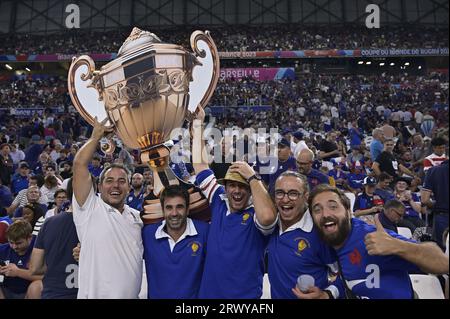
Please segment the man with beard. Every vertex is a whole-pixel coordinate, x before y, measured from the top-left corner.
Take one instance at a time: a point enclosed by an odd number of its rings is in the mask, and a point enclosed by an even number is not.
[[[221,298],[226,299],[235,298],[256,299],[261,298],[264,268],[264,252],[266,244],[266,239],[261,230],[267,230],[275,227],[276,217],[276,211],[273,203],[265,187],[260,178],[246,162],[236,162],[231,165],[220,185],[207,163],[207,156],[202,139],[202,125],[204,117],[204,112],[201,108],[193,125],[193,164],[196,175],[196,183],[208,199],[211,210],[211,223],[207,242],[208,250],[206,257],[203,275],[198,298]],[[251,205],[251,196],[254,201]]]
[[[144,179],[143,175],[139,173],[136,173],[132,175],[131,183],[132,189],[129,194],[127,198],[127,205],[135,209],[140,211],[142,210],[142,206],[144,199],[144,194],[145,190],[143,186],[144,180]]]
[[[96,119],[91,137],[76,154],[73,163],[73,218],[81,245],[81,250],[79,266],[79,284],[78,299],[105,299],[109,298],[120,299],[137,299],[141,287],[142,275],[142,260],[143,250],[141,234],[143,225],[139,212],[125,204],[126,199],[130,190],[130,174],[127,168],[119,164],[112,164],[103,170],[99,179],[99,196],[96,195],[93,182],[93,178],[88,169],[89,164],[100,141],[108,132],[104,125],[105,121],[99,123]]]
[[[296,172],[286,171],[279,176],[275,184],[274,199],[279,215],[278,225],[272,231],[268,246],[268,274],[270,283],[272,299],[292,299],[297,297],[304,299],[318,299],[339,298],[339,289],[334,285],[329,285],[327,264],[332,266],[336,260],[333,255],[331,249],[320,240],[317,230],[313,226],[313,221],[306,204],[309,193],[308,183],[304,176]],[[299,288],[295,288],[298,278],[304,275],[308,275],[314,278],[314,285],[307,290],[302,292]]]
[[[320,185],[310,193],[308,202],[314,222],[323,240],[336,251],[341,276],[344,282],[347,298],[394,299],[411,299],[414,295],[408,272],[421,272],[439,274],[448,273],[449,261],[446,255],[433,243],[424,243],[418,244],[393,232],[385,230],[379,220],[375,219],[375,226],[369,225],[357,219],[351,217],[351,212],[349,200],[341,191],[336,188],[325,185]]]
[[[159,223],[146,226],[143,230],[144,258],[146,267],[148,286],[148,299],[193,299],[198,297],[205,257],[209,224],[188,218],[189,206],[189,193],[180,185],[169,185],[162,191],[160,199],[164,220]]]

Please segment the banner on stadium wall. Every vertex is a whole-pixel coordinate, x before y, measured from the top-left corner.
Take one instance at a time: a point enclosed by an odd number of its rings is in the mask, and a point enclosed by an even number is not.
[[[224,68],[220,70],[220,79],[241,79],[247,77],[251,77],[256,80],[261,81],[266,81],[282,79],[288,78],[289,79],[295,79],[295,72],[294,68]]]
[[[408,56],[449,56],[449,48],[421,48],[407,49],[385,48],[383,49],[367,49],[345,50],[334,49],[328,50],[311,50],[289,51],[254,51],[224,52],[219,52],[220,59],[247,59],[270,58],[318,58],[341,57],[385,57]],[[74,56],[80,56],[80,53],[72,54],[36,55],[0,55],[0,62],[48,62],[71,61]],[[117,53],[105,54],[91,54],[87,54],[92,57],[94,61],[110,61],[117,57]]]
[[[361,56],[366,57],[385,57],[408,56],[444,56],[449,55],[449,48],[417,48],[413,49],[361,49]]]

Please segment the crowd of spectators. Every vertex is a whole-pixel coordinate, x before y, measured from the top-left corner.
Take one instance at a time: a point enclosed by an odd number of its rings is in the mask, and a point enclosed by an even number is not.
[[[409,25],[392,26],[388,28],[369,29],[364,26],[347,25],[328,27],[330,26],[314,26],[291,24],[279,25],[275,27],[270,25],[258,26],[242,26],[208,27],[211,32],[219,51],[263,51],[323,49],[395,48],[399,49],[418,48],[443,48],[448,47],[448,28],[428,27]],[[113,53],[117,51],[130,33],[130,28],[121,28],[107,31],[98,31],[74,30],[42,35],[25,34],[0,35],[2,43],[0,54],[57,54]],[[189,39],[192,31],[206,29],[202,26],[186,28],[187,27],[160,30],[156,28],[142,26],[142,29],[151,31],[160,37],[163,42],[179,44],[189,48]]]

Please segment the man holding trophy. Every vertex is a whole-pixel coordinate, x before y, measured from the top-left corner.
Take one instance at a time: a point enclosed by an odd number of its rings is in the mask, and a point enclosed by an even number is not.
[[[79,289],[78,298],[137,298],[141,286],[143,249],[141,235],[142,223],[139,212],[124,204],[130,189],[130,173],[125,166],[113,164],[101,172],[99,184],[100,197],[97,195],[87,167],[101,139],[108,138],[115,133],[127,147],[140,150],[141,160],[149,165],[153,171],[154,183],[154,192],[157,196],[166,185],[184,184],[169,168],[169,148],[164,144],[171,139],[172,130],[181,127],[186,119],[191,119],[207,104],[213,93],[219,77],[219,56],[215,45],[208,32],[195,31],[191,36],[191,46],[195,55],[178,45],[163,43],[155,34],[135,28],[119,50],[117,58],[97,71],[93,60],[88,56],[75,57],[69,70],[68,85],[72,102],[82,117],[94,127],[91,137],[76,155],[73,168],[73,196],[74,220],[81,245],[79,268]],[[161,204],[157,201],[144,206],[145,211],[142,217],[145,223],[152,223],[163,218]],[[206,199],[194,191],[190,195],[190,209],[206,203]]]

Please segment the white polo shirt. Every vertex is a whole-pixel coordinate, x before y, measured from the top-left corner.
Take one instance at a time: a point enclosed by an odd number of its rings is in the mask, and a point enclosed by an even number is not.
[[[143,263],[143,246],[141,236],[141,231],[143,224],[139,216],[139,212],[125,205],[123,213],[107,204],[98,196],[94,192],[92,187],[83,207],[79,206],[74,195],[72,200],[73,208],[73,216],[81,246],[79,265],[79,284],[78,299],[85,299],[137,299],[141,287]]]

